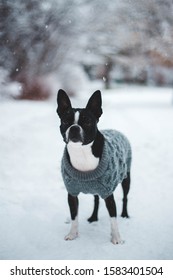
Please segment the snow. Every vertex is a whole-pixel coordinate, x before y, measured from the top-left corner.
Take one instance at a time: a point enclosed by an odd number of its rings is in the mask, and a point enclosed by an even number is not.
[[[87,219],[92,211],[93,197],[89,195],[79,195],[79,217],[80,237],[72,241],[65,241],[64,236],[69,232],[69,211],[67,201],[67,194],[62,181],[60,170],[60,163],[64,145],[59,130],[59,122],[56,112],[56,103],[55,98],[49,102],[15,101],[4,100],[0,105],[0,218],[1,222],[0,233],[0,259],[146,259],[173,259],[173,223],[172,214],[173,208],[172,204],[173,190],[173,127],[172,122],[173,118],[172,89],[166,88],[151,88],[126,86],[103,92],[103,106],[104,112],[99,124],[99,128],[115,128],[125,133],[131,141],[133,149],[132,182],[129,197],[129,209],[130,219],[123,220],[120,216],[122,204],[122,194],[121,187],[117,188],[115,194],[117,204],[119,229],[122,237],[126,242],[122,245],[113,245],[110,241],[110,221],[103,200],[100,206],[98,223],[88,224]],[[84,106],[88,97],[86,93],[76,99],[73,98],[72,103]]]

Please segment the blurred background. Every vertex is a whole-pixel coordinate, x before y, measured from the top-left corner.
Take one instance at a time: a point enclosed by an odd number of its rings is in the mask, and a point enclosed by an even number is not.
[[[13,1],[7,0],[0,0],[0,82],[1,86],[0,93],[1,98],[12,96],[13,98],[43,100],[47,99],[61,87],[67,91],[70,95],[74,95],[86,88],[92,83],[99,82],[99,86],[107,89],[112,88],[119,84],[139,84],[165,87],[173,85],[173,4],[172,0],[122,0],[106,0],[45,0],[41,1],[35,0],[26,1],[20,0]]]

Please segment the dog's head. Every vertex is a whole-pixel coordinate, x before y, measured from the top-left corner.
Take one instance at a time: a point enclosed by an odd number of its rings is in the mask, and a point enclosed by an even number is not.
[[[102,104],[101,93],[99,90],[94,92],[90,98],[85,108],[72,108],[70,100],[66,92],[60,89],[57,96],[57,102],[58,106],[57,111],[61,121],[60,130],[64,140],[67,145],[70,141],[75,143],[79,142],[83,145],[86,145],[94,141],[97,131],[97,124],[102,113],[102,107],[101,109]]]

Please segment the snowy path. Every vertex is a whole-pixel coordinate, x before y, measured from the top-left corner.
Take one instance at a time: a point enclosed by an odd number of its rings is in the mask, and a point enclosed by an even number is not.
[[[69,229],[69,224],[65,223],[69,213],[66,197],[67,195],[60,175],[60,161],[64,146],[58,130],[59,122],[55,113],[56,105],[52,103],[32,102],[4,102],[0,104],[0,219],[1,223],[0,230],[0,259],[173,259],[173,220],[172,216],[173,210],[172,200],[173,194],[173,108],[171,104],[171,89],[161,89],[158,95],[154,89],[143,89],[144,93],[140,91],[140,97],[137,88],[127,89],[129,96],[119,90],[119,94],[112,92],[105,92],[104,99],[104,113],[98,127],[103,128],[112,127],[125,133],[131,141],[133,150],[132,188],[129,197],[129,209],[130,219],[124,220],[118,217],[119,226],[122,237],[126,242],[121,246],[115,246],[110,243],[110,227],[108,215],[103,200],[101,204],[98,223],[88,224],[86,220],[91,213],[93,200],[92,196],[80,195],[80,210],[79,214],[80,232],[80,237],[72,242],[67,242],[62,239]],[[117,203],[118,215],[121,211],[121,202],[122,194],[119,186],[115,193]],[[86,102],[81,99],[83,106]]]

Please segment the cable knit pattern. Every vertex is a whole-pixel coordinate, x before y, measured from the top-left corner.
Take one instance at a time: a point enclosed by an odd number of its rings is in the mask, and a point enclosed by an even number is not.
[[[81,192],[87,194],[97,194],[104,199],[111,195],[115,189],[117,185],[123,181],[123,179],[127,177],[127,172],[130,172],[132,154],[131,156],[131,147],[129,142],[127,138],[121,133],[115,130],[102,130],[101,132],[104,136],[105,139],[102,156],[98,166],[95,170],[86,172],[79,171],[72,166],[69,159],[67,148],[65,148],[61,167],[63,179],[68,192],[73,196],[77,196]]]

